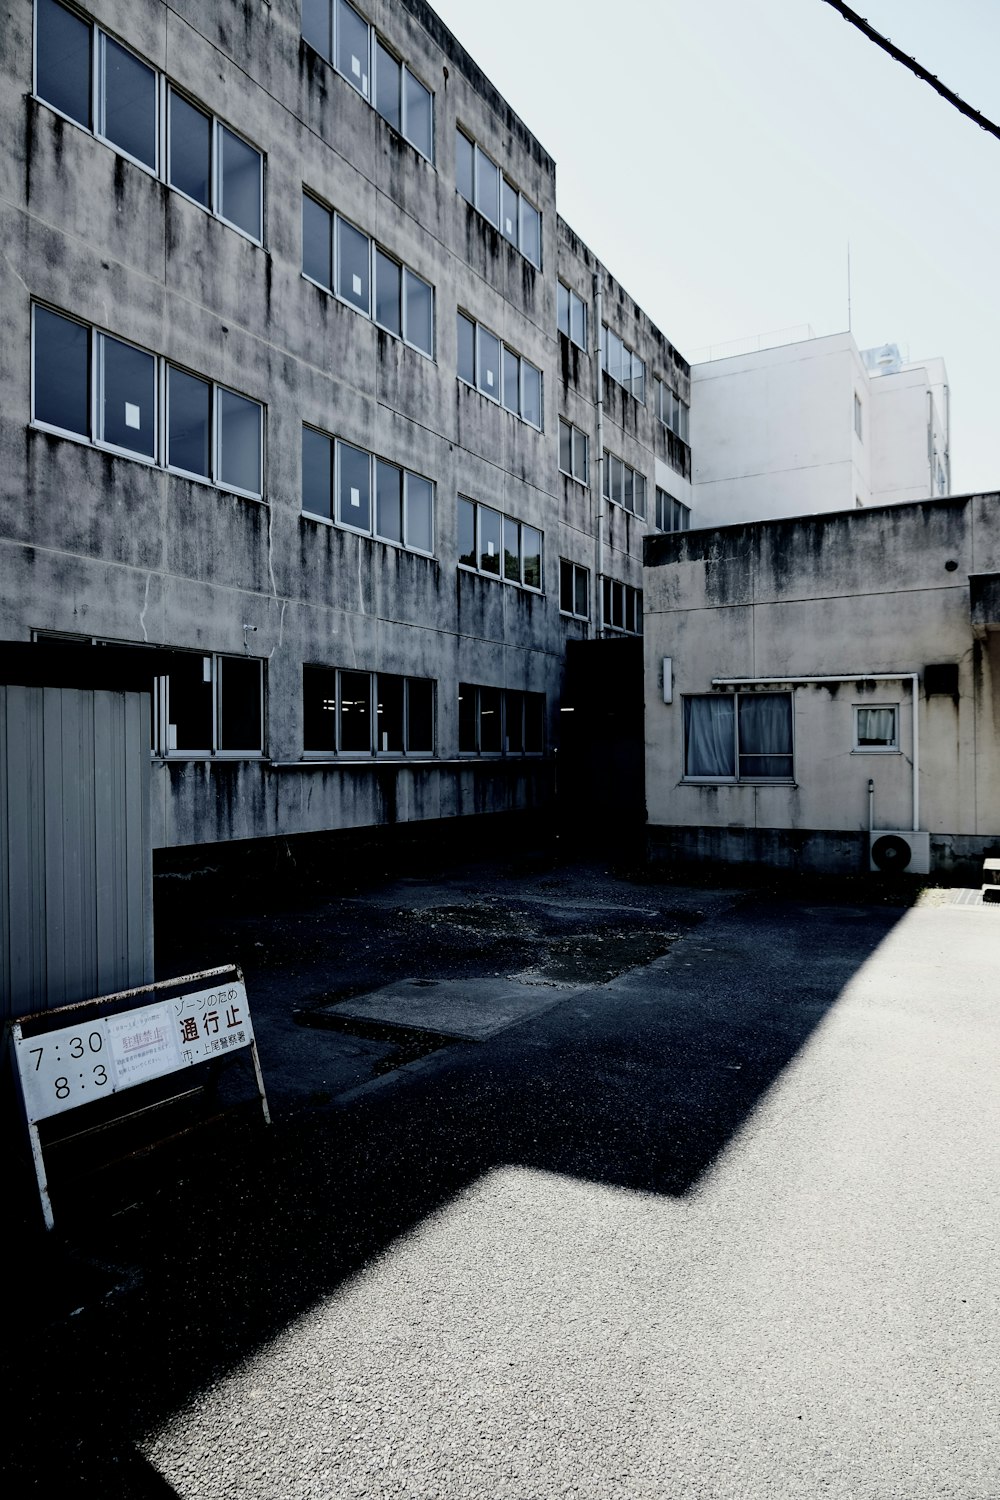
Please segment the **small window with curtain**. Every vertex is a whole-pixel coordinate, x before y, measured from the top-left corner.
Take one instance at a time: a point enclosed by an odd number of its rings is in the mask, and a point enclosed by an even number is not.
[[[862,752],[899,752],[898,729],[898,705],[856,705],[854,709],[855,731],[854,750]]]

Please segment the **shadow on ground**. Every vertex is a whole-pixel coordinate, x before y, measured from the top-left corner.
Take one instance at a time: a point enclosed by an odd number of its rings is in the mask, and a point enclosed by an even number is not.
[[[57,1236],[27,1235],[12,1286],[13,1327],[7,1340],[5,1495],[169,1496],[172,1492],[139,1455],[136,1443],[223,1375],[482,1175],[499,1165],[516,1164],[647,1193],[683,1195],[698,1182],[901,914],[899,906],[835,906],[766,893],[702,894],[616,883],[613,901],[598,876],[582,895],[572,873],[555,874],[555,886],[464,895],[438,923],[421,914],[419,881],[388,897],[373,887],[361,908],[327,910],[325,950],[321,915],[287,912],[263,950],[247,947],[251,997],[270,993],[269,1004],[328,1004],[331,943],[348,993],[403,972],[492,973],[501,953],[514,967],[546,962],[547,943],[583,984],[565,1002],[481,1044],[442,1049],[431,1067],[394,1078],[338,1109],[282,1111],[270,1131],[247,1115],[162,1148],[154,1157],[64,1190]],[[266,924],[245,913],[176,931],[169,957],[197,967],[208,944],[259,943]],[[613,929],[641,942],[615,964],[595,940]],[[427,937],[415,966],[412,934]],[[594,924],[602,899],[613,911]]]

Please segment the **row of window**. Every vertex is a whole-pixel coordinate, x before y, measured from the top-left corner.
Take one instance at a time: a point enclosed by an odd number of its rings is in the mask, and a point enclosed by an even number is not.
[[[255,241],[261,242],[263,225],[263,157],[255,147],[161,78],[157,71],[88,20],[55,0],[36,0],[35,95]]]
[[[511,349],[494,334],[459,311],[457,317],[458,359],[458,376],[538,430],[542,429],[542,375],[539,369]]]
[[[602,326],[601,357],[601,367],[608,375],[641,403],[645,403],[645,363],[605,322]]]
[[[793,780],[793,721],[791,693],[734,693],[695,695],[684,698],[684,732],[685,776],[694,779],[746,781]],[[898,705],[856,705],[854,709],[854,750],[864,752],[895,752],[899,750]]]
[[[370,101],[385,120],[431,161],[434,155],[433,95],[399,58],[395,56],[374,29],[346,0],[302,0],[301,27],[303,38],[341,74],[366,99]]]
[[[430,480],[304,424],[302,431],[302,512],[425,554],[434,554],[434,486]]]
[[[130,456],[258,498],[262,492],[263,410],[260,404],[221,385],[173,365],[151,353],[42,306],[33,307],[33,421],[60,432],[76,436]]]
[[[458,565],[533,590],[542,591],[542,532],[502,513],[492,507],[459,496],[458,501]]]
[[[432,286],[377,245],[370,237],[305,191],[302,200],[302,271],[307,277],[335,294],[382,327],[433,358],[434,351],[434,299]]]
[[[662,381],[657,378],[655,384],[655,404],[656,414],[661,423],[685,443],[690,443],[689,428],[689,406]]]
[[[604,461],[603,494],[606,499],[642,519],[646,518],[646,480],[644,475],[605,450]]]
[[[515,187],[492,159],[459,128],[456,132],[456,189],[513,245],[536,267],[541,267],[541,216],[536,207]]]
[[[484,755],[511,754],[541,754],[544,749],[545,694],[460,683],[459,688],[459,753]]]
[[[691,509],[661,488],[657,486],[655,496],[655,527],[663,533],[690,530]]]
[[[617,633],[642,634],[642,590],[605,576],[602,580],[602,629]]]
[[[575,292],[560,281],[557,285],[557,329],[583,350],[587,348],[587,306]]]

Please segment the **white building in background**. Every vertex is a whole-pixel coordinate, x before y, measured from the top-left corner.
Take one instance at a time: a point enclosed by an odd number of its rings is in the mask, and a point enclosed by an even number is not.
[[[703,527],[934,498],[950,492],[949,389],[942,359],[904,363],[895,344],[860,352],[850,331],[691,364],[692,525]]]

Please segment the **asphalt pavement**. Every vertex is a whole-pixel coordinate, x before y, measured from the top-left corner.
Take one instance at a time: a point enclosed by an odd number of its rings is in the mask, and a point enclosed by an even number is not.
[[[238,956],[244,964],[275,1125],[248,1114],[62,1194],[56,1235],[28,1234],[13,1275],[4,1493],[227,1500],[369,1500],[373,1497],[773,1500],[1000,1500],[1000,1339],[997,1316],[1000,1154],[1000,908],[953,904],[944,891],[896,905],[876,889],[757,892],[630,881],[594,866],[522,871],[479,869],[386,881],[310,909],[206,916],[171,935],[161,958],[176,968]]]

